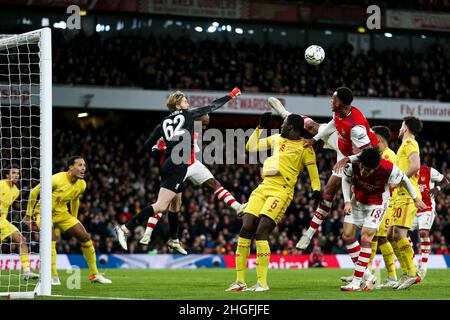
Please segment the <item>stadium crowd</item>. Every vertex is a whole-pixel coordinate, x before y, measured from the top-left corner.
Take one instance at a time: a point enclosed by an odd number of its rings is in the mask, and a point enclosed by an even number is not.
[[[95,129],[91,127],[84,129],[75,126],[55,128],[54,134],[56,138],[54,147],[55,171],[64,170],[65,160],[69,154],[81,154],[86,158],[88,167],[86,179],[88,186],[82,200],[79,216],[87,231],[91,233],[97,252],[104,253],[122,252],[117,242],[113,226],[118,223],[123,223],[140,212],[143,207],[155,200],[158,186],[158,165],[152,160],[149,152],[143,149],[143,143],[147,137],[147,130],[134,123],[134,130],[124,132],[122,127],[111,124]],[[233,253],[241,225],[241,220],[232,209],[228,209],[224,203],[217,200],[212,193],[205,189],[188,185],[183,194],[183,204],[180,219],[180,238],[189,253]],[[309,184],[308,175],[304,174],[299,181],[295,196],[284,217],[271,236],[270,241],[272,253],[297,253],[295,246],[304,229],[308,227],[313,209],[312,191]],[[259,165],[218,165],[208,166],[219,181],[241,202],[246,202],[251,192],[259,183],[260,169]],[[342,214],[343,200],[339,193],[329,218],[324,222],[317,237],[316,244],[321,248],[323,253],[347,253],[341,239],[343,218]],[[437,207],[437,216],[431,234],[433,253],[450,253],[450,192],[439,197]],[[165,242],[169,239],[167,216],[163,217],[153,233],[151,242],[148,247],[138,244],[146,226],[136,228],[129,242],[129,253],[167,253]],[[445,142],[424,141],[419,138],[419,142],[422,146],[422,161],[449,176],[450,150]],[[323,187],[331,173],[335,157],[332,151],[320,148],[316,156]],[[74,239],[59,241],[57,249],[59,253],[80,252],[79,244]],[[397,146],[393,143],[392,147],[395,151]]]
[[[194,41],[186,37],[174,38],[167,36],[156,36],[121,35],[103,39],[98,33],[88,36],[81,32],[70,40],[66,40],[61,34],[55,32],[54,41],[54,83],[77,85],[126,86],[165,90],[180,88],[184,89],[229,90],[236,84],[246,92],[271,92],[316,95],[329,95],[331,89],[343,84],[352,88],[356,96],[426,99],[450,101],[450,87],[448,47],[444,45],[432,45],[425,54],[415,52],[395,50],[355,52],[350,44],[334,45],[327,49],[327,56],[334,58],[325,60],[320,68],[308,65],[303,56],[305,48],[298,46],[288,46],[270,43],[260,45],[250,39],[245,39],[236,43],[216,41],[212,39]]]

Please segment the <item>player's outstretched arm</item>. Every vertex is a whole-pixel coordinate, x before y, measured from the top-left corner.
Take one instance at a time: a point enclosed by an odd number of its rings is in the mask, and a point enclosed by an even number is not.
[[[320,191],[321,189],[321,185],[318,170],[315,153],[313,147],[308,147],[303,154],[303,163],[307,170],[311,182],[311,186],[313,191],[313,198],[316,206],[322,204],[323,200],[322,195]]]
[[[336,130],[334,119],[332,119],[324,128],[321,132],[316,134],[313,138],[309,139],[305,139],[304,147],[312,146],[317,141],[329,136],[330,135]]]
[[[263,139],[259,139],[262,132],[261,129],[266,128],[270,124],[272,117],[271,112],[267,112],[262,114],[258,126],[249,138],[249,139],[246,145],[246,151],[251,152],[262,151],[266,151],[272,147],[272,140],[271,136]]]
[[[320,180],[318,170],[316,163],[313,163],[306,166],[311,183],[311,185],[313,192],[312,198],[313,198],[315,206],[317,207],[318,205],[323,203],[323,199],[322,194],[320,190],[321,188],[320,184]]]
[[[274,97],[269,97],[268,99],[268,103],[277,114],[284,119],[284,118],[288,117],[291,113],[292,112],[287,111],[281,102],[281,101]]]
[[[234,88],[232,91],[225,96],[213,101],[210,105],[189,110],[189,111],[194,119],[195,119],[204,115],[212,112],[218,109],[224,105],[229,101],[232,99],[236,98],[237,96],[241,95],[241,92],[239,88]]]
[[[406,174],[402,174],[402,177],[401,184],[403,184],[407,190],[407,191],[411,197],[414,201],[414,205],[419,209],[423,210],[427,209],[427,207],[425,203],[419,198],[415,191],[413,186],[408,177]],[[401,172],[399,168],[395,166],[394,167],[393,172],[390,176],[395,175],[394,171],[397,170]]]
[[[258,127],[257,127],[250,137],[246,144],[246,151],[250,152],[265,151],[271,149],[272,144],[272,140],[270,136],[266,138],[262,139],[259,139],[260,134],[261,136],[262,130]]]
[[[161,124],[158,124],[152,132],[147,140],[144,142],[144,146],[146,150],[151,148],[152,146],[156,144],[157,141],[161,138],[162,134],[162,129]]]
[[[344,199],[344,202],[351,202],[352,192],[351,183],[351,179],[353,174],[352,167],[351,165],[347,165],[344,170],[342,180],[342,191]]]

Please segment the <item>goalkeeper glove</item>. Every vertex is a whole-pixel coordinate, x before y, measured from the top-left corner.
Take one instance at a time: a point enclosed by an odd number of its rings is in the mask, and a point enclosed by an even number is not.
[[[241,95],[241,92],[239,88],[235,87],[228,95],[232,98],[236,98],[237,96]]]
[[[315,206],[318,206],[319,204],[323,204],[323,199],[322,195],[320,191],[313,191],[312,198],[314,201]]]
[[[263,113],[260,119],[259,126],[259,128],[264,128],[268,126],[272,119],[272,116],[271,112],[265,112],[267,113]]]

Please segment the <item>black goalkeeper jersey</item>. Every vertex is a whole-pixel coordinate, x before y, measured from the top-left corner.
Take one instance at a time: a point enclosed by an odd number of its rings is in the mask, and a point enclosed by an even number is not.
[[[173,112],[164,118],[153,131],[145,143],[146,148],[149,149],[162,137],[166,145],[166,151],[165,149],[166,158],[161,169],[164,170],[174,166],[187,165],[194,147],[194,121],[200,117],[213,111],[221,107],[230,100],[233,99],[228,95],[213,101],[211,105],[192,109],[180,109]],[[176,147],[175,153],[173,152]]]

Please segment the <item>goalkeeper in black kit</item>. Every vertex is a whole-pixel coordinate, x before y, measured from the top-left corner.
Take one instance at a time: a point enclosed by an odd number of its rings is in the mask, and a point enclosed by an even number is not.
[[[166,145],[166,158],[160,169],[161,185],[157,200],[155,203],[143,209],[141,213],[137,215],[125,224],[115,228],[119,242],[123,249],[127,251],[127,238],[131,231],[138,225],[142,224],[155,214],[167,211],[170,207],[176,209],[181,207],[181,194],[183,182],[187,173],[189,160],[194,146],[194,120],[206,114],[213,112],[241,94],[240,88],[234,88],[232,91],[223,97],[213,101],[211,105],[199,108],[191,109],[186,97],[182,92],[178,91],[169,96],[168,101],[175,103],[175,111],[163,119],[159,125],[155,128],[145,143],[146,148],[151,148],[162,137]],[[180,156],[177,152],[182,151]]]

